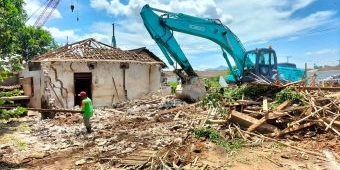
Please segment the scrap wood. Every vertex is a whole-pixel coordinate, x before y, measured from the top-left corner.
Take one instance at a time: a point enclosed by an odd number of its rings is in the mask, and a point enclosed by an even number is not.
[[[270,112],[266,115],[265,116],[266,119],[275,119],[285,116],[293,117],[287,113],[276,111],[272,111],[274,112]]]
[[[75,110],[59,109],[50,109],[34,108],[26,108],[27,110],[36,111],[51,112],[57,112],[72,113],[81,113],[81,111],[79,110]],[[0,109],[13,109],[16,107],[0,107]]]
[[[273,136],[279,137],[292,132],[308,127],[313,126],[311,125],[319,124],[319,122],[310,122],[297,126],[290,126],[276,134],[274,133],[270,135]]]
[[[318,87],[302,86],[296,86],[297,89],[302,90],[315,90],[322,91],[320,90],[325,91],[331,91],[338,92],[340,91],[340,87]]]
[[[316,110],[309,115],[305,116],[305,117],[297,121],[291,123],[289,126],[293,126],[300,123],[301,122],[302,122],[313,116],[315,116],[315,114],[316,114],[325,108],[320,108]],[[331,104],[330,102],[329,104],[325,105],[327,106]]]
[[[207,124],[218,124],[222,125],[227,123],[228,121],[229,120],[218,119],[220,120],[208,119],[206,121]]]
[[[275,109],[279,111],[285,108],[286,107],[290,106],[292,103],[290,100],[287,100],[285,101],[279,105],[279,106]]]
[[[340,92],[336,92],[338,93],[329,94],[324,96],[324,97],[329,98],[334,98],[332,97],[339,99],[340,99]]]
[[[243,109],[244,114],[245,113],[250,113],[255,114],[259,115],[257,114],[263,115],[263,113],[259,111],[250,110],[248,109]]]
[[[213,109],[209,108],[207,112],[207,115],[204,119],[200,124],[200,127],[203,127],[207,121],[209,119],[210,115],[215,115],[215,114],[217,110],[217,108],[211,108]]]
[[[313,107],[309,107],[301,114],[303,116],[306,115],[304,116],[311,115],[312,111],[313,111]]]
[[[115,112],[121,114],[126,114],[126,112],[121,111],[111,108],[105,108],[104,110]]]
[[[234,123],[233,125],[236,129],[242,138],[246,141],[247,141],[247,139],[245,135],[243,134],[239,126],[236,126]]]
[[[296,107],[289,107],[283,110],[284,112],[288,112],[293,111],[303,110],[310,107],[311,106],[298,106]]]
[[[161,162],[164,168],[168,170],[172,170],[172,168],[170,166],[166,165],[166,164],[161,158],[160,156],[159,159]]]
[[[240,112],[238,112],[234,110],[233,109],[231,113],[231,117],[230,119],[232,122],[240,124],[242,126],[248,127],[254,124],[259,120],[257,119],[247,115]],[[277,127],[275,127],[275,126],[265,123],[261,125],[257,128],[261,131],[273,133],[278,131]]]
[[[332,125],[334,122],[340,115],[335,116],[331,121],[330,121],[328,126],[327,126],[325,130],[327,131]]]
[[[333,152],[334,157],[340,162],[340,157],[337,153]]]
[[[283,87],[287,87],[293,85],[297,85],[304,82],[305,80],[305,78],[302,79],[297,81],[284,84]]]
[[[332,125],[327,123],[321,119],[318,120],[320,121],[326,126],[326,130],[328,126],[331,130],[332,130],[338,135],[340,136],[340,132],[331,126]]]
[[[290,115],[289,114],[278,112],[268,112],[270,113],[266,113],[264,117],[263,117],[255,123],[250,126],[247,130],[248,132],[252,132],[253,131],[264,123],[265,123],[267,119],[275,119],[286,115]],[[280,110],[289,104],[289,101],[285,102],[284,101],[284,106],[280,106],[283,104],[280,105],[278,110]]]
[[[280,167],[284,167],[283,166],[280,162],[279,164],[278,162],[271,159],[266,156],[262,156],[271,162],[275,164]]]
[[[268,101],[266,96],[264,97],[263,98],[263,111],[266,112],[268,111]]]
[[[235,101],[240,105],[260,105],[263,103],[259,102],[256,102],[256,101],[240,99],[240,100]]]
[[[170,113],[180,110],[187,108],[190,108],[196,106],[197,103],[192,103],[194,104],[190,104],[182,106],[169,109],[159,111],[155,114],[160,115]]]
[[[303,149],[299,147],[290,145],[286,143],[278,141],[279,140],[275,139],[261,135],[255,134],[257,133],[249,132],[242,130],[243,132],[248,134],[251,135],[259,137],[265,139],[275,142],[277,142],[278,143],[286,146],[300,151],[303,152],[313,155],[323,157],[321,158],[325,158],[325,155],[319,152],[310,151],[305,149]]]
[[[326,117],[322,119],[328,123],[332,124],[336,126],[339,126],[340,128],[340,121],[336,121],[336,119],[335,121],[336,117],[333,119],[329,117]]]
[[[250,126],[249,127],[247,130],[248,132],[252,132],[253,131],[258,127],[262,125],[262,124],[266,122],[266,120],[267,120],[265,116],[263,117],[255,123]]]

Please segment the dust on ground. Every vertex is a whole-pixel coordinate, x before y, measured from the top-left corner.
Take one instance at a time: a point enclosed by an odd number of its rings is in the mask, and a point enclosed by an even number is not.
[[[96,109],[92,120],[93,133],[88,134],[83,126],[81,115],[76,113],[58,113],[54,119],[41,119],[40,113],[30,111],[27,116],[1,123],[0,150],[1,157],[0,168],[5,169],[164,169],[236,169],[240,170],[255,169],[339,169],[339,161],[335,158],[332,153],[340,153],[339,137],[330,132],[323,132],[308,137],[304,136],[299,138],[283,139],[277,141],[269,141],[258,136],[252,136],[237,149],[228,150],[211,142],[205,138],[195,138],[192,131],[201,125],[206,116],[207,112],[195,104],[189,104],[169,96],[150,95],[142,99],[116,103],[114,108],[108,108]],[[323,156],[306,153],[281,144],[283,142],[305,150],[319,152]],[[221,126],[217,128],[230,128]]]

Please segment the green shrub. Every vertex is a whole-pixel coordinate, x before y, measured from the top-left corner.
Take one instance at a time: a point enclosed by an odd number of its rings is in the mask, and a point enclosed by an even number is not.
[[[243,140],[237,139],[231,141],[227,141],[221,136],[220,135],[217,130],[203,127],[204,128],[199,128],[194,130],[194,134],[196,138],[204,137],[208,139],[212,142],[224,148],[225,148],[228,153],[232,153],[234,151],[243,147]]]
[[[302,94],[296,91],[294,91],[294,87],[286,87],[286,88],[277,93],[275,97],[275,102],[278,103],[282,103],[287,100],[289,100],[294,103],[298,103],[297,104],[302,102],[303,96]]]
[[[11,110],[1,109],[0,112],[0,118],[8,120],[9,118],[16,117],[16,118],[27,112],[27,109],[22,107],[16,107],[18,108],[10,109]]]

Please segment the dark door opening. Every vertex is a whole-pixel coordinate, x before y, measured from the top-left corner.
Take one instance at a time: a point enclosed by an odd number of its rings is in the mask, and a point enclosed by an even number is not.
[[[79,105],[80,107],[81,103],[81,99],[78,95],[81,91],[85,91],[90,99],[92,99],[92,93],[91,89],[92,79],[92,73],[74,73],[74,90],[75,94],[74,99],[74,106]]]

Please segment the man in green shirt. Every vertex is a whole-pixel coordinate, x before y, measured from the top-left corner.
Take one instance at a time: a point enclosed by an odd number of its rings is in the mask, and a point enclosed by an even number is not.
[[[84,124],[88,133],[91,133],[91,129],[90,118],[92,117],[94,110],[93,111],[92,101],[91,99],[87,97],[87,95],[85,91],[81,91],[79,95],[77,96],[80,96],[82,100],[81,105],[81,112],[83,116]]]

